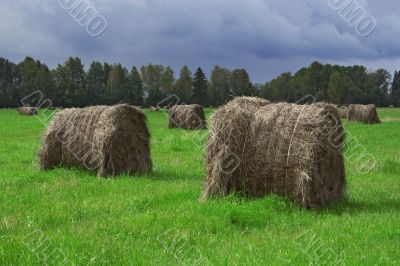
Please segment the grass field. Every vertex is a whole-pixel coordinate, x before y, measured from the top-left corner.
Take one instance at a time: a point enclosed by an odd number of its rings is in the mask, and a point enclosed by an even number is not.
[[[100,180],[94,174],[80,170],[58,169],[47,172],[39,171],[36,160],[41,135],[45,127],[37,118],[18,116],[16,110],[0,110],[0,265],[59,265],[64,263],[68,265],[253,265],[329,265],[333,264],[358,265],[400,265],[400,109],[380,109],[379,114],[385,123],[372,126],[345,123],[345,127],[352,140],[346,150],[346,163],[348,182],[348,201],[320,210],[301,210],[287,200],[271,196],[263,199],[249,200],[234,196],[202,203],[198,201],[205,176],[203,147],[207,131],[195,132],[167,129],[167,120],[164,113],[147,113],[152,137],[152,154],[154,165],[154,175],[147,177],[133,177],[123,176],[109,180]],[[354,147],[362,147],[378,161],[369,174],[360,174],[354,161],[362,150]]]

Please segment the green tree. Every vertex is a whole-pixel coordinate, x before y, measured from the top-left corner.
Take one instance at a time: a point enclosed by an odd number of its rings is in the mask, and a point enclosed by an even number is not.
[[[57,68],[51,72],[54,74],[52,74],[55,87],[55,97],[53,100],[54,105],[59,106],[66,106],[67,90],[67,71],[65,66],[63,65],[58,64]]]
[[[208,104],[207,95],[208,81],[204,73],[200,67],[199,67],[194,75],[193,80],[193,88],[192,103],[199,104],[204,106]]]
[[[131,103],[138,106],[142,106],[144,102],[144,94],[143,83],[140,74],[135,66],[133,66],[131,71],[130,74],[131,94],[130,99]]]
[[[166,67],[162,77],[162,90],[163,94],[168,95],[172,94],[173,93],[175,81],[174,72],[170,66],[169,66],[167,67]]]
[[[50,104],[54,104],[54,100],[56,97],[56,92],[53,78],[52,73],[49,68],[45,65],[41,64],[38,71],[37,82],[37,89],[42,92],[44,97],[51,100],[51,103],[42,102],[41,104],[45,104],[41,107],[45,108],[50,106]],[[44,99],[41,100],[44,101]]]
[[[391,87],[390,99],[390,103],[396,106],[400,106],[400,70],[399,72],[395,71]]]
[[[22,98],[27,96],[38,89],[38,74],[40,66],[40,62],[36,62],[33,58],[29,57],[27,57],[20,63],[21,75],[21,83],[19,91],[20,91],[20,95]]]
[[[166,97],[162,90],[163,82],[163,78],[165,69],[164,66],[160,65],[149,64],[141,67],[141,75],[145,92],[146,104],[148,106],[152,105],[156,105]]]
[[[188,66],[185,65],[181,70],[179,79],[177,80],[175,85],[174,92],[180,99],[181,102],[190,103],[193,91],[192,90],[193,81],[192,78],[192,74],[188,67]]]
[[[86,85],[86,74],[84,70],[84,67],[79,58],[75,57],[76,58],[71,57],[62,65],[58,65],[54,76],[56,87],[58,97],[62,95],[62,100],[58,100],[57,103],[61,103],[64,107],[81,107],[86,105],[87,94]]]
[[[341,102],[343,89],[342,86],[342,79],[340,73],[337,72],[333,72],[330,78],[328,86],[328,96],[329,100],[333,103],[339,104]]]
[[[0,107],[15,107],[20,105],[19,100],[19,89],[21,77],[20,72],[20,67],[11,62],[4,58],[0,58]]]
[[[105,104],[106,91],[105,72],[103,66],[103,64],[97,61],[95,61],[91,63],[91,64],[87,74],[87,99],[87,104],[90,105],[94,105]]]
[[[292,74],[289,72],[285,72],[276,78],[272,80],[263,86],[261,90],[261,95],[265,98],[272,101],[290,101],[294,98],[293,96],[294,92],[292,78],[293,80]]]
[[[232,72],[231,77],[231,90],[234,96],[253,96],[255,93],[254,85],[251,82],[250,77],[248,73],[245,69],[237,69]]]
[[[131,91],[130,84],[129,74],[127,69],[120,64],[113,65],[109,74],[106,90],[106,99],[109,104],[116,104],[122,102],[126,103],[130,102]]]
[[[218,106],[222,105],[229,100],[230,96],[230,83],[231,71],[225,68],[223,68],[217,65],[214,68],[211,74],[210,81],[210,85],[208,91],[208,97],[209,101],[212,106]]]

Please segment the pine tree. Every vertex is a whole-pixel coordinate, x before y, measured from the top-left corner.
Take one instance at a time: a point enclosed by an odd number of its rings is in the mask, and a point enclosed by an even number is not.
[[[199,67],[196,72],[193,78],[193,88],[192,103],[199,104],[204,106],[208,104],[207,97],[207,92],[208,82],[206,77],[204,73],[200,67]]]

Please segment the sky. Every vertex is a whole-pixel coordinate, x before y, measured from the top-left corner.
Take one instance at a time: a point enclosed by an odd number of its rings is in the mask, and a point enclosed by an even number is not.
[[[362,64],[372,71],[382,67],[392,72],[400,69],[400,17],[397,13],[400,9],[400,1],[396,0],[211,0],[12,0],[0,0],[0,57],[4,57],[14,62],[19,62],[28,56],[38,59],[52,67],[64,62],[69,56],[79,56],[87,68],[93,60],[115,63],[121,63],[129,68],[134,65],[138,67],[144,64],[153,63],[168,65],[174,69],[177,77],[181,66],[188,65],[194,71],[200,65],[209,77],[212,68],[217,64],[231,69],[240,68],[247,69],[254,82],[263,83],[286,71],[294,72],[316,60],[325,63],[347,65]],[[75,5],[92,8],[92,17],[79,21]],[[359,17],[354,17],[353,21],[344,15],[348,4],[348,10],[360,10]]]

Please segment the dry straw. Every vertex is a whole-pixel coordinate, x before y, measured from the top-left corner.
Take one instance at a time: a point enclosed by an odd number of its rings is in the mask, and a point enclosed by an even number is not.
[[[158,107],[151,106],[150,109],[152,112],[159,112],[160,110],[160,108]]]
[[[49,169],[60,166],[85,168],[89,170],[97,171],[99,176],[104,177],[126,174],[126,175],[148,173],[152,170],[149,141],[150,136],[145,115],[141,110],[135,107],[127,105],[118,105],[114,106],[98,106],[79,109],[67,109],[56,114],[53,118],[44,136],[42,148],[39,153],[39,162],[41,169]]]
[[[343,106],[338,109],[340,118],[344,119],[347,118],[348,108],[349,107]]]
[[[37,115],[38,113],[38,111],[36,107],[21,107],[19,108],[18,109],[18,113],[21,115],[30,116]]]
[[[211,131],[208,139],[206,152],[207,176],[202,198],[204,199],[210,196],[226,195],[232,192],[240,193],[252,197],[259,197],[273,193],[273,194],[285,196],[295,201],[304,208],[322,206],[329,202],[343,199],[345,194],[345,178],[344,159],[341,150],[344,143],[344,131],[336,107],[328,104],[298,105],[285,103],[271,104],[264,100],[251,98],[237,98],[221,108],[211,118]]]
[[[354,105],[350,105],[347,113],[347,117],[349,121],[358,121],[367,124],[377,124],[381,123],[380,119],[379,119],[377,111],[375,105],[372,104],[368,105],[356,105],[352,104]]]
[[[172,107],[168,110],[169,120],[169,128],[180,128],[187,129],[191,130],[202,129],[206,127],[206,120],[204,110],[202,106],[195,104],[191,105],[176,105]]]

